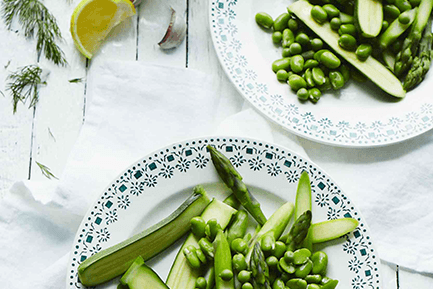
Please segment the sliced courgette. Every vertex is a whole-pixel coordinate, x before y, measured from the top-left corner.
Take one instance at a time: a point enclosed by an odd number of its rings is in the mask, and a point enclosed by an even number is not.
[[[162,221],[122,242],[99,252],[82,262],[78,268],[78,275],[82,284],[86,286],[94,286],[103,283],[124,273],[139,255],[145,261],[156,255],[168,247],[189,231],[191,218],[200,215],[210,201],[203,187],[197,186],[194,190],[193,194],[173,213]]]
[[[200,276],[201,272],[199,269],[195,269],[191,267],[183,253],[183,249],[191,245],[197,248],[199,247],[197,238],[191,233],[187,238],[182,247],[181,247],[171,268],[166,283],[170,289],[194,289],[196,280]],[[223,230],[225,229],[236,210],[223,202],[213,199],[203,212],[201,216],[206,222],[215,218]]]
[[[359,222],[352,218],[342,218],[338,219],[330,220],[312,224],[310,228],[311,234],[311,239],[313,243],[319,243],[331,240],[336,239],[354,230],[358,226]]]
[[[169,289],[159,276],[149,267],[145,264],[143,259],[140,255],[132,264],[120,280],[121,285],[127,285],[129,289],[142,289],[146,288],[159,289]]]
[[[364,37],[370,38],[375,37],[379,34],[382,28],[383,17],[383,13],[382,0],[356,0],[355,7],[355,16],[356,22]]]
[[[311,10],[313,5],[306,1],[301,0],[295,2],[289,6],[289,10],[292,12],[312,30],[324,40],[335,52],[339,54],[384,91],[393,96],[400,98],[404,98],[406,93],[402,86],[400,80],[383,65],[378,61],[372,57],[368,57],[368,59],[363,62],[357,59],[356,54],[350,51],[347,51],[341,48],[338,43],[339,35],[331,30],[329,23],[319,24],[314,21],[311,16]]]

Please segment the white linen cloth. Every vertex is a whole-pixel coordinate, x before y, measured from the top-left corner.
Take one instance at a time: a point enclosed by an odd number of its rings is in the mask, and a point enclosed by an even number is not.
[[[381,259],[421,272],[433,273],[433,231],[429,228],[433,221],[433,213],[429,206],[433,203],[433,138],[433,134],[429,132],[412,140],[382,148],[368,149],[337,148],[312,142],[295,136],[266,120],[246,103],[234,89],[232,94],[222,95],[217,91],[221,81],[229,81],[225,78],[218,80],[206,74],[189,69],[180,69],[151,66],[136,62],[114,62],[110,61],[93,68],[88,84],[91,101],[85,123],[60,181],[48,181],[41,183],[27,181],[17,182],[0,202],[0,278],[3,288],[13,289],[24,288],[64,288],[67,273],[66,268],[74,236],[84,214],[103,189],[128,165],[152,151],[169,144],[191,138],[212,135],[229,135],[255,138],[285,146],[299,154],[306,155],[323,169],[337,182],[356,204],[366,219],[369,225]]]

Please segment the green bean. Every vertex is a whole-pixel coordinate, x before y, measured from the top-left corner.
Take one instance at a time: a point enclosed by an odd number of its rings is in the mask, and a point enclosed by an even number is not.
[[[309,275],[312,270],[313,264],[313,263],[309,258],[305,263],[296,268],[295,275],[296,277],[300,278],[304,278],[308,275]]]
[[[359,45],[355,52],[358,59],[362,61],[364,61],[371,55],[372,51],[372,46],[369,44],[363,44]]]
[[[318,67],[314,67],[313,69],[312,67],[312,77],[316,85],[323,85],[325,82],[325,75],[322,69]]]
[[[281,43],[283,48],[287,48],[288,47],[293,43],[295,42],[295,36],[293,32],[288,28],[287,28],[283,30],[282,39],[282,43]]]
[[[286,250],[286,245],[285,243],[280,241],[276,241],[275,243],[275,247],[272,253],[273,255],[274,256],[279,259],[280,258],[283,256]]]
[[[254,288],[252,284],[248,282],[247,282],[243,284],[241,289],[253,289]]]
[[[297,91],[302,88],[306,88],[307,87],[307,83],[305,81],[301,76],[294,74],[290,76],[289,77],[288,82],[292,90]]]
[[[244,254],[238,253],[234,255],[232,259],[232,263],[233,267],[236,272],[239,272],[243,270],[246,270],[248,266],[247,265]]]
[[[282,32],[278,31],[274,31],[272,34],[272,39],[273,43],[277,44],[281,43],[282,39]]]
[[[306,283],[311,283],[320,284],[320,283],[322,280],[322,276],[318,274],[313,274],[315,275],[307,275],[304,279],[308,282]]]
[[[217,233],[220,228],[221,230],[221,226],[218,223],[216,219],[214,219],[214,218],[207,221],[205,228],[205,235],[212,241],[214,240]]]
[[[233,277],[233,272],[229,269],[224,269],[224,270],[220,272],[219,276],[222,280],[226,281],[230,281]]]
[[[315,5],[311,10],[311,16],[317,23],[322,24],[326,21],[328,17],[327,13],[321,6],[317,5]]]
[[[297,34],[295,38],[295,41],[301,45],[303,46],[301,47],[305,47],[310,44],[310,39],[308,35],[306,33],[302,32],[301,32]]]
[[[251,279],[251,273],[252,275],[251,271],[243,270],[241,270],[238,274],[238,281],[242,283],[245,283],[250,281]]]
[[[226,229],[227,235],[227,239],[230,245],[233,241],[234,240],[238,238],[242,238],[245,234],[248,226],[249,221],[248,217],[249,219],[248,213],[244,210],[238,210],[233,217],[233,221],[227,230]],[[286,71],[283,69],[281,69],[277,71],[277,78],[279,77],[278,74],[279,71]]]
[[[320,62],[325,66],[328,68],[333,69],[337,68],[341,65],[341,61],[340,60],[336,55],[329,51],[324,51],[320,56]]]
[[[338,30],[338,32],[340,35],[347,34],[351,35],[355,37],[356,37],[357,32],[356,28],[354,24],[342,24]]]
[[[280,70],[286,70],[286,71],[290,70],[290,58],[284,58],[276,60],[272,63],[272,70],[276,73]]]
[[[199,246],[201,250],[208,258],[213,259],[214,257],[214,248],[212,244],[211,244],[207,238],[201,238],[198,242]]]
[[[283,13],[277,17],[274,21],[273,26],[274,31],[282,31],[288,27],[288,22],[290,18],[290,14],[286,13]]]
[[[316,84],[314,80],[313,81],[313,77],[312,74],[311,69],[308,69],[305,71],[304,78],[306,81],[308,87],[314,87]]]
[[[257,24],[267,29],[269,29],[273,26],[274,22],[273,18],[268,14],[264,12],[260,12],[255,15],[255,20]]]
[[[338,42],[339,46],[346,50],[353,51],[356,49],[357,45],[355,37],[349,34],[342,34],[339,39]]]
[[[385,16],[391,19],[396,19],[401,13],[401,12],[397,6],[393,5],[385,5],[383,8],[383,9]]]
[[[318,51],[318,50],[322,49],[323,45],[323,41],[319,38],[314,38],[310,40],[311,49],[314,51]]]
[[[295,42],[291,44],[289,48],[290,50],[290,54],[293,55],[300,54],[302,51],[302,47],[299,43]]]
[[[326,12],[328,16],[328,19],[335,18],[335,17],[339,17],[340,13],[339,9],[335,6],[332,4],[326,4],[321,7],[326,11]]]
[[[187,246],[187,247],[183,249],[183,253],[186,258],[188,262],[191,267],[197,269],[201,267],[201,263],[198,257],[197,256],[195,248],[192,246]]]
[[[328,257],[326,253],[322,251],[316,251],[311,257],[311,259],[313,263],[312,273],[315,274],[325,275],[327,267],[328,261]]]
[[[412,9],[412,6],[409,1],[405,0],[395,0],[395,4],[400,11],[402,12]]]
[[[297,97],[301,100],[307,100],[309,97],[309,93],[307,89],[305,88],[300,88],[297,92]]]
[[[201,238],[205,236],[205,231],[206,223],[202,217],[198,216],[197,217],[193,217],[190,221],[191,230],[194,235],[199,238]]]
[[[203,277],[198,277],[196,280],[195,287],[201,289],[205,289],[207,285],[207,282],[205,278]]]
[[[293,31],[295,31],[299,28],[299,24],[298,21],[292,18],[290,20],[289,18],[288,24],[288,28]]]
[[[305,61],[304,68],[305,69],[316,67],[320,64],[319,63],[317,60],[313,59],[309,59]]]
[[[306,289],[307,287],[307,282],[304,280],[300,278],[293,278],[286,282],[286,286],[287,286],[291,289]]]
[[[279,278],[277,278],[273,283],[272,289],[285,289],[285,282]]]
[[[304,58],[300,55],[296,55],[292,57],[291,56],[290,63],[290,68],[293,72],[298,73],[299,73],[303,70],[304,62]]]
[[[282,49],[282,57],[285,58],[289,57],[291,56],[290,49],[289,47],[286,47]]]
[[[314,103],[315,103],[320,99],[322,94],[320,90],[317,88],[312,88],[308,90],[309,94],[309,99]]]
[[[335,17],[330,20],[330,26],[332,30],[337,31],[338,31],[338,30],[342,24],[341,20],[339,19],[341,18]]]
[[[296,265],[304,264],[308,260],[311,255],[311,251],[305,248],[301,248],[293,252],[293,263]]]

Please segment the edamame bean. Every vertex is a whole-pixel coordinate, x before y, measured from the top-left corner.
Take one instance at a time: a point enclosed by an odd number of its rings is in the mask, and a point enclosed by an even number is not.
[[[206,256],[200,248],[196,248],[195,251],[196,249],[196,254],[202,264],[206,264],[207,263],[207,259]]]
[[[274,21],[273,26],[274,31],[282,31],[288,27],[288,22],[290,18],[290,14],[286,13],[283,13],[277,17]]]
[[[299,43],[302,47],[306,47],[310,43],[310,39],[308,35],[306,33],[302,32],[300,33],[298,33],[295,38],[295,41]]]
[[[286,244],[280,241],[276,241],[275,243],[275,247],[272,253],[273,255],[274,256],[279,259],[280,258],[283,256],[286,250]]]
[[[306,81],[308,87],[314,87],[316,84],[314,80],[313,81],[313,77],[312,74],[311,69],[308,69],[305,71],[304,78]]]
[[[188,262],[191,267],[196,269],[200,268],[201,264],[201,263],[198,257],[197,256],[195,248],[192,245],[190,249],[190,246],[186,246],[188,247],[184,248],[183,253],[186,258]]]
[[[362,61],[364,61],[371,55],[372,51],[372,46],[369,44],[363,44],[359,45],[355,52],[358,59]]]
[[[242,285],[242,289],[253,289],[254,288],[251,283],[247,282]]]
[[[292,263],[294,259],[294,252],[292,251],[286,251],[284,255],[285,261],[288,263]]]
[[[201,289],[205,289],[207,285],[207,282],[205,278],[203,277],[198,277],[196,280],[195,287]]]
[[[340,12],[338,8],[332,4],[326,4],[321,7],[326,11],[326,12],[328,16],[328,20],[329,19],[336,17],[339,17]]]
[[[307,100],[309,97],[309,93],[307,89],[306,88],[302,88],[297,91],[297,97],[301,100]]]
[[[235,238],[231,243],[231,247],[232,251],[233,251],[237,253],[242,253],[246,251],[248,246],[246,242],[241,238]],[[279,72],[284,72],[287,76],[287,72],[285,70],[281,70],[277,72],[277,78]]]
[[[275,239],[273,235],[274,234],[266,234],[264,235],[263,235],[260,241],[261,248],[263,252],[269,252],[273,250],[275,246]]]
[[[326,91],[332,89],[332,85],[330,83],[329,76],[328,78],[326,75],[325,80],[324,84],[323,84],[318,87],[320,90],[321,91]]]
[[[306,262],[300,266],[296,268],[295,272],[295,276],[299,278],[305,278],[311,271],[313,266],[313,262],[312,261],[308,259],[307,262]]]
[[[304,278],[307,282],[308,283],[320,284],[320,283],[322,280],[322,276],[318,274],[313,274],[315,275],[308,275]]]
[[[278,80],[281,81],[282,81],[286,82],[288,78],[288,72],[284,70],[281,70],[277,71],[276,75]],[[238,252],[242,252],[244,251],[240,251]]]
[[[345,64],[341,64],[339,68],[339,70],[343,76],[345,83],[348,81],[349,81],[350,77],[350,71],[349,67]]]
[[[398,20],[401,24],[405,24],[404,25],[409,23],[411,19],[410,18],[409,14],[405,13],[401,13],[398,18]]]
[[[276,73],[280,70],[286,70],[286,71],[290,70],[290,64],[291,66],[290,58],[284,58],[276,60],[272,63],[272,70]]]
[[[326,253],[322,251],[317,251],[311,256],[311,260],[313,263],[312,273],[315,274],[325,275],[328,262],[328,257]]]
[[[201,238],[198,243],[201,250],[208,258],[213,259],[214,257],[214,249],[213,245],[209,241],[207,238]]]
[[[191,230],[193,234],[199,238],[201,238],[205,236],[205,231],[206,223],[202,217],[198,216],[197,217],[193,217],[190,221]]]
[[[291,289],[306,289],[307,285],[307,282],[304,280],[300,278],[293,278],[286,282],[286,286],[287,286]]]
[[[236,272],[239,272],[243,270],[246,270],[248,266],[246,262],[244,254],[238,253],[233,256],[232,261],[233,267]]]
[[[272,39],[273,43],[277,44],[281,43],[282,39],[282,32],[278,31],[276,31],[272,33]]]
[[[322,49],[323,45],[323,41],[319,38],[315,38],[310,40],[311,49],[314,51],[318,51],[318,50]]]
[[[285,272],[289,274],[293,274],[296,270],[295,266],[287,262],[286,261],[284,257],[279,259],[278,268]]]
[[[226,231],[227,235],[227,241],[228,241],[230,245],[234,239],[238,238],[242,238],[245,234],[247,230],[249,219],[248,213],[244,210],[243,211],[242,209],[237,211],[235,215],[233,216],[233,220],[231,224]]]
[[[274,268],[278,265],[279,261],[276,256],[270,256],[266,258],[266,262],[269,268]]]
[[[340,19],[342,24],[351,23],[353,24],[354,22],[354,18],[353,16],[346,13],[344,13],[340,11]]]
[[[342,24],[341,20],[339,19],[341,18],[335,17],[330,20],[330,26],[332,30],[337,31],[338,31],[338,30]]]
[[[321,289],[335,289],[338,283],[338,280],[327,278],[323,278],[322,280]]]
[[[233,277],[233,272],[229,269],[225,269],[220,273],[219,277],[224,280],[227,281],[231,280]]]
[[[313,58],[314,57],[314,53],[316,53],[312,50],[307,50],[309,51],[305,51],[301,53],[301,55],[304,59],[304,61],[306,61]],[[305,68],[305,62],[304,64],[304,70]]]
[[[349,34],[342,34],[340,37],[338,42],[340,46],[341,47],[346,50],[353,51],[356,49],[357,45],[356,38]]]
[[[212,241],[214,240],[216,235],[218,231],[218,229],[221,229],[221,227],[218,223],[216,219],[215,220],[214,218],[207,221],[205,228],[205,235]]]
[[[412,6],[409,1],[405,0],[395,0],[395,7],[396,5],[398,9],[402,12],[412,9]]]
[[[264,28],[269,29],[273,26],[274,22],[273,18],[268,14],[264,12],[260,12],[255,15],[255,20],[258,25],[263,27]]]
[[[288,24],[288,28],[293,31],[295,31],[299,28],[299,24],[298,21],[292,18],[290,20],[289,18]]]
[[[238,278],[239,282],[244,283],[249,282],[251,278],[252,272],[250,271],[245,270],[241,270],[238,274]]]
[[[386,17],[388,17],[392,19],[395,19],[400,15],[401,11],[396,7],[398,6],[392,5],[385,5],[383,8],[384,13]]]
[[[283,48],[282,51],[282,56],[283,58],[287,58],[287,57],[291,56],[290,49],[289,47],[285,47],[287,48]]]
[[[316,67],[319,65],[318,61],[314,59],[309,59],[305,61],[304,68],[305,69]]]
[[[309,98],[313,103],[317,103],[321,97],[322,93],[321,92],[318,88],[312,88],[310,89],[309,90]]]
[[[302,52],[302,47],[299,43],[295,42],[296,43],[292,43],[289,48],[290,50],[290,54],[292,55],[301,54]]]
[[[290,58],[290,68],[293,72],[298,73],[302,72],[304,64],[304,58],[300,55],[296,55]]]
[[[308,284],[306,289],[321,289],[321,286],[317,285],[319,284],[310,283],[312,284]]]
[[[311,10],[311,16],[317,23],[322,24],[326,21],[328,17],[327,13],[321,6],[317,5],[315,5]]]
[[[320,56],[320,63],[321,63],[328,68],[333,69],[338,68],[341,64],[341,62],[339,58],[333,53],[329,51],[324,51]]]
[[[289,29],[287,28],[283,30],[282,41],[281,43],[283,48],[287,48],[288,47],[293,43],[295,42],[295,36],[293,32]]]
[[[306,248],[302,248],[293,252],[293,262],[295,265],[299,265],[304,264],[308,260],[311,255],[311,251]]]
[[[280,278],[276,278],[278,279],[274,280],[273,284],[272,289],[285,289],[285,285],[284,280],[283,282]]]
[[[321,61],[321,56],[324,52],[328,51],[328,52],[330,51],[326,49],[323,49],[316,51],[314,55],[314,59],[319,62]]]
[[[306,88],[307,86],[307,84],[304,79],[300,76],[296,74],[291,74],[293,75],[289,76],[288,82],[292,90],[297,91],[301,88]]]
[[[314,81],[316,85],[323,85],[325,82],[325,75],[322,69],[318,67],[314,67],[313,69],[312,67],[312,75],[313,81]]]
[[[351,35],[355,37],[357,33],[357,31],[355,25],[351,24],[342,24],[338,30],[338,32],[340,35],[347,34]]]

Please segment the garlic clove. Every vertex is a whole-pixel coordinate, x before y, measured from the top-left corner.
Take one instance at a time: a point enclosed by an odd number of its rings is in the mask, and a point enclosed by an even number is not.
[[[183,41],[186,35],[186,25],[185,18],[181,15],[177,14],[175,10],[171,6],[171,12],[172,12],[171,16],[170,23],[164,36],[158,44],[161,49],[171,49],[176,47],[180,45]]]

